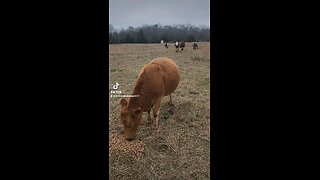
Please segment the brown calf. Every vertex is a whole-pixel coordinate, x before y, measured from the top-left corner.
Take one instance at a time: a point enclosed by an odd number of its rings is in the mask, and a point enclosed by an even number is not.
[[[139,75],[134,89],[132,95],[138,95],[138,97],[131,97],[128,103],[125,99],[121,99],[120,104],[121,105],[120,114],[121,122],[123,126],[123,130],[124,135],[127,140],[132,140],[136,135],[136,133],[141,121],[143,112],[148,112],[148,123],[152,123],[151,122],[150,112],[153,106],[153,112],[152,125],[153,129],[159,130],[159,126],[158,122],[160,109],[163,98],[168,95],[170,96],[170,100],[169,105],[173,106],[171,98],[171,93],[174,92],[178,85],[180,79],[180,75],[179,70],[177,66],[174,61],[168,58],[158,58],[153,60],[149,63],[144,66],[141,71]]]

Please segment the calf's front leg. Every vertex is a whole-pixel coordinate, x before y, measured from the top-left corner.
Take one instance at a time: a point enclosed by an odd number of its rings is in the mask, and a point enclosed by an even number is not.
[[[159,131],[159,124],[158,119],[159,121],[159,115],[162,101],[163,97],[161,97],[157,99],[155,103],[155,105],[153,109],[153,117],[154,115],[153,123],[153,127],[152,125],[153,129],[154,129],[158,131]]]

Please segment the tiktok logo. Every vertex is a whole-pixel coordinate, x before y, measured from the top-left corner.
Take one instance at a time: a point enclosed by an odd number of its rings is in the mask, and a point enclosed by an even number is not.
[[[118,89],[119,83],[115,82],[117,83],[114,85],[113,84],[113,89],[116,90]]]

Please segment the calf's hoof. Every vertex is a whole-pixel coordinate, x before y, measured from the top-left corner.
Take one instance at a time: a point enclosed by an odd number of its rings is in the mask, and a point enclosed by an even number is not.
[[[175,109],[171,108],[168,110],[171,115],[173,115],[174,114],[174,110]]]
[[[154,125],[153,123],[152,128],[153,130],[158,131],[159,131],[159,125]]]
[[[157,127],[153,127],[154,132],[159,133],[159,126]]]
[[[147,123],[146,121],[146,126],[152,125],[151,124],[151,122],[149,120]]]

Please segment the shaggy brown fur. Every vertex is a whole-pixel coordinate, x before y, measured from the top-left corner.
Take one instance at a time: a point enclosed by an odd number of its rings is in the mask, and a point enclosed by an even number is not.
[[[151,122],[150,112],[153,106],[153,113],[152,124],[154,129],[159,130],[159,126],[158,121],[161,104],[164,96],[170,95],[170,100],[169,104],[173,106],[171,98],[171,93],[174,92],[178,85],[180,78],[179,70],[177,66],[174,61],[168,58],[158,58],[153,60],[149,63],[144,66],[140,73],[138,78],[132,95],[140,95],[137,97],[131,97],[129,100],[129,104],[125,99],[121,99],[120,103],[121,107],[120,114],[121,122],[124,128],[124,135],[127,140],[132,140],[136,135],[137,129],[140,124],[142,117],[142,112],[148,112],[148,123],[152,123]]]

